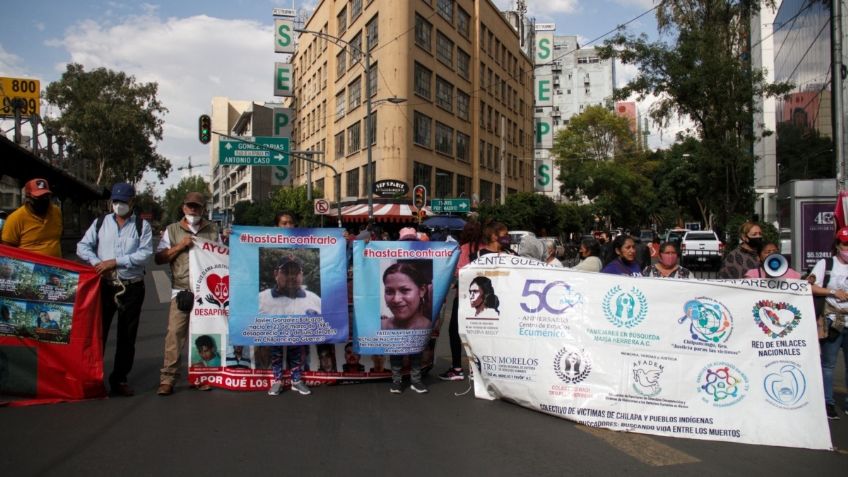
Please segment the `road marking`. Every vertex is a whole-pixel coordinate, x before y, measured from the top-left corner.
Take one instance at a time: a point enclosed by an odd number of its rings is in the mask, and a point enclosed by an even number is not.
[[[167,273],[162,270],[153,270],[152,273],[153,278],[160,303],[166,303],[170,301],[171,295],[171,283]]]
[[[638,460],[650,466],[664,466],[696,463],[701,461],[690,455],[661,443],[648,436],[634,433],[620,432],[578,425],[578,429],[602,440],[613,447]]]

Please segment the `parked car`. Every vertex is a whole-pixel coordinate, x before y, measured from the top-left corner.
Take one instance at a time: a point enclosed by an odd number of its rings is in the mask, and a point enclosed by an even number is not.
[[[724,245],[714,231],[710,230],[704,230],[702,231],[688,231],[683,235],[680,243],[681,259],[681,263],[684,267],[691,268],[702,267],[716,269],[720,267],[724,249]]]
[[[670,229],[666,234],[665,240],[679,245],[684,235],[689,231],[686,229],[679,228]]]
[[[651,243],[657,236],[656,231],[648,229],[644,229],[640,231],[639,238],[640,242],[646,244]]]

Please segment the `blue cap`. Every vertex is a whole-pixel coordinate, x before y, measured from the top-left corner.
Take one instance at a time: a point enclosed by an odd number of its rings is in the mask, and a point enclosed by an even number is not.
[[[130,184],[126,183],[117,183],[113,185],[110,199],[114,201],[120,201],[127,202],[131,199],[135,197],[135,191],[134,187]]]

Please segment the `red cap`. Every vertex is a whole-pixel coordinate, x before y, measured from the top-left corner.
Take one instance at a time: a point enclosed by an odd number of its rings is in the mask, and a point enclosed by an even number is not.
[[[848,227],[843,227],[837,232],[836,237],[839,242],[844,243],[848,243]]]
[[[48,182],[44,179],[36,178],[29,181],[25,184],[25,195],[32,198],[38,197],[52,193],[49,187]]]

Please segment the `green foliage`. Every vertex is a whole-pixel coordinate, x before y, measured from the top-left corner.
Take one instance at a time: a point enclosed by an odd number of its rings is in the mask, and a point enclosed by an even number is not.
[[[777,159],[779,166],[779,184],[792,180],[831,178],[835,176],[834,144],[830,138],[821,136],[818,130],[804,126],[797,126],[789,121],[777,125]]]
[[[742,224],[747,221],[752,220],[752,217],[738,215],[731,218],[726,229],[727,237],[726,250],[731,250],[737,247],[740,241],[740,236],[739,232]],[[768,223],[758,222],[763,234],[764,242],[773,242],[780,247],[779,236],[779,232],[772,224]],[[725,238],[720,236],[721,241]]]
[[[238,225],[273,226],[275,214],[285,211],[293,214],[299,227],[314,227],[320,225],[321,217],[314,215],[313,202],[308,200],[306,186],[297,187],[279,187],[269,199],[252,203],[248,201],[239,202],[234,207],[234,223]],[[313,189],[313,196],[317,198],[322,197],[322,191]]]
[[[182,179],[178,184],[167,189],[164,196],[163,203],[163,209],[161,223],[165,225],[175,222],[181,219],[183,215],[182,210],[182,204],[186,194],[190,192],[202,192],[208,199],[209,193],[209,185],[201,176],[191,176]]]
[[[484,205],[478,210],[482,223],[492,219],[503,223],[511,230],[527,230],[546,235],[558,235],[561,230],[562,219],[553,200],[549,197],[539,194],[528,192],[521,192],[507,196],[504,206],[498,204]]]
[[[153,222],[160,223],[164,210],[160,199],[156,197],[155,189],[152,184],[148,182],[144,190],[137,192],[135,200],[135,208],[143,213],[151,213],[153,217]]]
[[[161,141],[164,121],[160,116],[168,111],[157,99],[158,84],[154,83],[137,83],[133,76],[99,67],[87,73],[81,64],[68,64],[61,78],[47,86],[45,100],[58,108],[61,114],[58,118],[45,118],[45,125],[55,131],[62,131],[68,140],[68,160],[72,167],[84,172],[83,176],[97,184],[108,186],[118,181],[138,182],[146,170],[155,171],[160,179],[165,178],[171,169],[170,161],[155,151],[155,141]]]
[[[556,138],[554,149],[559,158],[569,164],[590,161],[598,162],[631,155],[635,152],[635,139],[630,129],[628,119],[617,115],[601,106],[590,106],[579,114],[572,117],[569,121],[568,127],[560,131]]]

